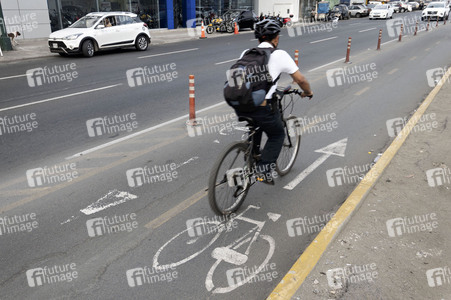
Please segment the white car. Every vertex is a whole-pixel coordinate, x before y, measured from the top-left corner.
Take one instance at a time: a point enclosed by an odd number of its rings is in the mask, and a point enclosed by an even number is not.
[[[138,18],[136,14],[125,12],[95,12],[87,14],[69,27],[61,30],[56,31],[50,34],[48,41],[50,51],[54,53],[58,53],[63,56],[74,53],[81,53],[87,57],[92,57],[96,51],[107,49],[135,46],[138,51],[146,51],[151,40],[148,26]]]
[[[425,21],[429,19],[438,19],[442,20],[446,18],[448,21],[450,10],[449,4],[448,6],[446,2],[432,2],[427,5],[427,7],[422,12],[422,18],[421,16],[422,21]]]
[[[393,16],[394,10],[391,4],[377,4],[371,11],[369,17],[370,20],[379,18],[381,19],[385,19],[392,18]]]

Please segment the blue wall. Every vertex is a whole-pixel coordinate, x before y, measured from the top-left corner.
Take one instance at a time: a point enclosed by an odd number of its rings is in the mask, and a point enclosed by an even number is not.
[[[188,20],[195,19],[196,17],[195,9],[196,5],[195,4],[195,0],[184,0],[183,3],[182,7],[183,19],[183,25],[186,26]],[[195,23],[193,22],[189,23],[192,24],[191,27],[195,28]]]

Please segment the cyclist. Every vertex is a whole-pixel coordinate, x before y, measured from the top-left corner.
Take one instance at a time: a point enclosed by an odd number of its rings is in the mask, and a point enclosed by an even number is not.
[[[274,180],[271,175],[274,170],[275,164],[282,148],[285,137],[284,127],[277,109],[272,110],[273,95],[277,87],[277,82],[270,89],[266,95],[265,99],[255,111],[246,113],[237,111],[237,116],[243,116],[252,118],[260,129],[254,137],[254,153],[260,153],[260,146],[263,131],[269,137],[261,153],[260,159],[257,164],[257,180],[274,186]],[[272,79],[278,78],[281,73],[288,73],[303,91],[300,97],[312,97],[313,95],[310,85],[306,78],[300,73],[299,69],[293,60],[287,52],[283,50],[275,50],[271,53],[267,68]],[[279,41],[280,25],[274,20],[270,19],[266,19],[255,24],[255,36],[259,42],[258,48],[277,48]],[[247,50],[245,50],[240,57],[242,57]]]

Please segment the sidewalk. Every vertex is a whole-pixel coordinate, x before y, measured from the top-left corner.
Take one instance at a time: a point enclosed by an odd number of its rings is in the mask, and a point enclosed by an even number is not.
[[[451,154],[451,127],[448,121],[451,111],[450,99],[451,93],[451,79],[448,79],[377,182],[348,221],[335,236],[317,263],[291,299],[451,299]],[[304,265],[310,264],[304,261]]]
[[[3,51],[3,57],[0,56],[0,63],[44,57],[59,56],[58,54],[50,52],[48,47],[47,38],[42,38],[38,39],[32,39],[18,40],[18,45],[14,47],[14,51]],[[200,34],[200,27],[193,29],[182,28],[170,30],[166,29],[150,29],[151,41],[149,48],[150,50],[153,45],[158,45],[178,42],[192,40],[199,40]],[[211,34],[206,34],[207,39],[233,35],[234,34],[222,33],[217,33],[215,32]],[[243,31],[238,34],[254,33],[252,31]]]

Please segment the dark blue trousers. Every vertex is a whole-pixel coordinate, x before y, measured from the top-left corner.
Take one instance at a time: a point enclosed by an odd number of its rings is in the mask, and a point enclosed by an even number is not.
[[[282,148],[285,136],[285,132],[283,124],[281,120],[279,111],[277,110],[273,112],[270,105],[265,106],[259,106],[256,111],[247,113],[237,112],[237,116],[244,116],[249,117],[255,120],[256,124],[260,129],[254,136],[254,152],[259,154],[262,135],[264,131],[268,138],[263,150],[261,150],[261,160],[258,164],[258,168],[264,168],[269,171],[270,164],[275,164]]]

